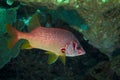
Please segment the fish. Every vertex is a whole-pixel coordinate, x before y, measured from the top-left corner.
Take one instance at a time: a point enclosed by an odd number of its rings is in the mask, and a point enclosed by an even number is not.
[[[39,26],[35,28],[30,32],[21,32],[16,29],[12,26],[8,24],[6,24],[6,30],[7,32],[11,37],[10,41],[9,39],[8,47],[11,48],[15,45],[17,41],[21,39],[25,39],[26,41],[22,44],[21,49],[30,49],[34,48],[41,49],[47,51],[44,53],[49,54],[48,59],[48,64],[51,64],[57,61],[57,60],[59,57],[64,65],[66,61],[66,57],[73,57],[83,55],[85,54],[85,51],[78,40],[74,35],[73,33],[67,30],[59,28],[48,28]]]

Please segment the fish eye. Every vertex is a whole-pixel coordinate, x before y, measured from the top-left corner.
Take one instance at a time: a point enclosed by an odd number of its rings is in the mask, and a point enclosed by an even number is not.
[[[65,53],[66,49],[64,48],[62,48],[61,51],[63,53]]]
[[[80,49],[82,47],[78,46],[77,49]]]

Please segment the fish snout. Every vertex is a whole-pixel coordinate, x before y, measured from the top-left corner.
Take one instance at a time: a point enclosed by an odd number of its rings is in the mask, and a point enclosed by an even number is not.
[[[78,49],[78,55],[84,55],[86,53],[84,49],[81,47],[82,48]]]

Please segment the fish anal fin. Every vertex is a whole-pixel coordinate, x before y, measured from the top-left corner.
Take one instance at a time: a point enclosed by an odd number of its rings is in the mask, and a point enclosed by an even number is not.
[[[52,64],[53,63],[58,59],[58,55],[54,54],[56,53],[48,52],[46,52],[44,53],[49,54],[48,59],[48,64]]]
[[[28,40],[25,40],[22,45],[21,48],[22,49],[29,49],[33,48],[30,44]]]
[[[66,61],[66,57],[64,53],[60,53],[60,56],[59,57],[63,64],[65,65]]]

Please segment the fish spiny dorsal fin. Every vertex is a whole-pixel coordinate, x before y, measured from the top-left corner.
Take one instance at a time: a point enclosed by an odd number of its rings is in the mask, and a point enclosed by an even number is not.
[[[54,54],[56,53],[50,52],[46,52],[44,53],[49,54],[48,59],[48,64],[52,64],[53,63],[58,59],[58,55]]]
[[[28,27],[28,31],[30,32],[35,28],[39,26],[41,26],[39,18],[40,16],[40,12],[38,11],[36,11],[32,16],[29,22]]]
[[[59,57],[64,65],[65,65],[66,61],[66,57],[64,53],[60,53],[60,56]]]

